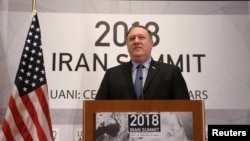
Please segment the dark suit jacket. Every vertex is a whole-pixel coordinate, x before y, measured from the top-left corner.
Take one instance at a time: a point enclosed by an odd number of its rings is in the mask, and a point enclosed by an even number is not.
[[[168,99],[190,99],[189,96],[187,86],[179,68],[176,66],[160,62],[157,62],[152,59],[148,72],[148,74],[144,85],[143,92],[141,99],[149,99],[153,100],[153,99],[157,100]],[[137,99],[136,93],[134,87],[132,77],[132,65],[131,61],[126,63],[122,64],[107,70],[101,83],[95,99],[97,100],[99,99],[106,100],[104,99],[121,100],[130,100]]]

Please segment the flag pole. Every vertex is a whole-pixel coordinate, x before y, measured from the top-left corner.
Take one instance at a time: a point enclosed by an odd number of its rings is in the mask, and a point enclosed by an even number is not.
[[[36,9],[36,0],[32,0],[32,12],[35,13]]]

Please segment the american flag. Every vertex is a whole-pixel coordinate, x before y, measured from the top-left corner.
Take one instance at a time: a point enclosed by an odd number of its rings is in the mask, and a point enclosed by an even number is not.
[[[0,141],[52,141],[52,127],[51,123],[49,107],[48,98],[48,91],[46,79],[42,48],[40,28],[38,19],[37,12],[34,12],[23,50],[21,58],[17,72],[15,80],[15,86],[10,98],[5,118],[2,125],[2,129],[0,132]]]

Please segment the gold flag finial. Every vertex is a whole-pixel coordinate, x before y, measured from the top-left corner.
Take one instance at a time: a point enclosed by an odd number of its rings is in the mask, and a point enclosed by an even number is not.
[[[36,10],[36,0],[32,0],[32,12],[35,12]]]

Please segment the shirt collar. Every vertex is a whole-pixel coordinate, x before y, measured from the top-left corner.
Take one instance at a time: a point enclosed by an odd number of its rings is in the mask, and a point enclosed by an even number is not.
[[[143,66],[147,69],[149,69],[150,64],[151,60],[151,57],[141,65],[145,65]],[[132,70],[135,70],[137,66],[138,64],[139,66],[139,64],[133,61],[132,60],[133,67],[132,65]]]

